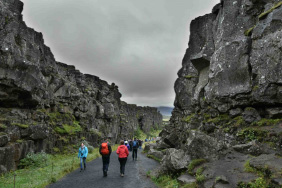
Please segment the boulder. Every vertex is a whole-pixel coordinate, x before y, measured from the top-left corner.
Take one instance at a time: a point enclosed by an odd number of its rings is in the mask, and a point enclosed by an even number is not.
[[[264,169],[267,165],[267,167],[271,172],[271,174],[277,174],[281,173],[282,165],[282,158],[273,154],[263,154],[259,156],[251,159],[250,162],[250,166],[257,169]]]
[[[3,167],[2,168],[3,172],[6,168],[6,172],[7,171],[15,170],[16,166],[15,167],[14,156],[14,150],[13,146],[8,146],[6,147],[0,147],[0,163]]]
[[[246,121],[244,122],[251,123],[252,123],[260,120],[261,118],[259,114],[255,108],[248,107],[247,109],[246,107],[243,113],[243,119]]]
[[[206,134],[202,132],[194,130],[191,130],[189,136],[187,140],[187,145],[186,143],[185,148],[191,156],[193,158],[197,158],[214,159],[218,158],[221,154],[225,147],[221,140],[217,140],[217,139]]]
[[[49,130],[47,126],[45,125],[34,125],[29,128],[32,130],[32,134],[30,136],[31,139],[34,140],[42,140],[47,138],[49,134]]]
[[[151,155],[161,160],[163,158],[164,154],[162,151],[159,151],[154,149],[150,149],[148,152],[148,155]]]
[[[237,108],[235,109],[231,109],[229,112],[230,117],[234,118],[235,117],[241,115],[243,111],[242,110],[241,108]]]
[[[256,156],[257,156],[261,154],[266,152],[263,145],[258,142],[258,141],[255,140],[250,142],[249,143],[236,145],[232,146],[232,148],[236,151],[246,154],[250,154]]]
[[[277,185],[282,186],[282,178],[276,178],[272,179],[272,182]]]
[[[174,148],[171,148],[166,150],[166,153],[163,159],[162,160],[161,165],[164,171],[171,172],[176,172],[180,171],[184,169],[187,169],[189,163],[191,159],[189,155],[185,154],[185,152],[184,151],[180,149],[178,150]]]
[[[156,143],[147,143],[146,145],[145,143],[144,151],[146,152],[147,151],[151,151],[149,150],[154,149],[158,146],[157,145]]]
[[[177,178],[177,180],[182,184],[189,184],[197,182],[196,181],[196,180],[193,176],[186,174],[184,174]]]

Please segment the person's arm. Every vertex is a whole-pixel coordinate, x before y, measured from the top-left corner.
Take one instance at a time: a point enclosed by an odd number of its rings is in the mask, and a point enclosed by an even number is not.
[[[120,151],[119,146],[116,152],[118,155],[120,152]]]
[[[128,157],[129,153],[129,152],[127,148],[126,147],[126,151],[125,151]]]
[[[85,156],[87,159],[88,153],[88,149],[89,148],[85,147],[86,151],[84,152],[86,153]]]

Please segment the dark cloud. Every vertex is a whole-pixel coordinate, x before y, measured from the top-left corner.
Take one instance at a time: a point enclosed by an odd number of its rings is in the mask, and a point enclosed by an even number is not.
[[[75,65],[82,72],[96,75],[110,83],[114,82],[118,85],[123,96],[122,99],[130,103],[135,103],[139,105],[145,105],[156,106],[163,105],[172,106],[175,94],[173,88],[174,82],[177,77],[177,72],[181,66],[181,61],[186,50],[189,36],[189,25],[192,19],[196,17],[210,12],[212,8],[219,0],[199,0],[195,1],[179,0],[174,1],[170,0],[122,0],[118,1],[108,0],[31,0],[22,0],[25,4],[23,14],[28,26],[32,27],[43,33],[47,45],[51,47],[57,61]]]

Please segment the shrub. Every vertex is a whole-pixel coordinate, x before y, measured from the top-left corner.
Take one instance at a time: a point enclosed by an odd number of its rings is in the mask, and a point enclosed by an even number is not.
[[[26,157],[24,159],[20,160],[20,168],[37,167],[42,167],[47,166],[47,163],[49,159],[49,157],[45,152],[41,152],[39,153],[28,153]]]
[[[260,141],[267,137],[267,131],[253,128],[246,128],[241,130],[237,133],[236,137],[237,136],[241,138],[248,140],[246,141],[258,140]]]

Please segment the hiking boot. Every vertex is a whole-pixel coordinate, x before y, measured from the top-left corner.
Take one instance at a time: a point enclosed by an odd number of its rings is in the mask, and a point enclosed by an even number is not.
[[[105,171],[103,171],[103,176],[106,177],[107,176],[107,172]]]
[[[121,174],[121,177],[124,177],[124,174]]]
[[[86,164],[84,167],[84,170],[86,170]]]
[[[82,170],[84,169],[80,169],[80,172],[84,171]]]

